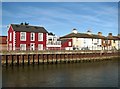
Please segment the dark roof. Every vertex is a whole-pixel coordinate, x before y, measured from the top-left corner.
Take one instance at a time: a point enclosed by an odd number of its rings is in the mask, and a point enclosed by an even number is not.
[[[49,32],[48,35],[50,35],[54,36],[56,35],[51,32]]]
[[[60,40],[62,45],[64,43],[70,40],[68,39],[58,39],[59,42]]]
[[[104,36],[94,35],[96,34],[91,34],[79,33],[75,34],[77,33],[71,33],[62,37],[59,38],[70,38],[74,37],[79,38],[96,38],[105,39],[105,37]]]
[[[7,44],[7,36],[0,36],[0,44]]]
[[[36,26],[24,25],[15,24],[11,24],[12,27],[14,31],[25,32],[35,32],[48,33],[46,29],[43,27]]]
[[[92,38],[103,39],[105,39],[107,37],[103,36],[92,34]]]

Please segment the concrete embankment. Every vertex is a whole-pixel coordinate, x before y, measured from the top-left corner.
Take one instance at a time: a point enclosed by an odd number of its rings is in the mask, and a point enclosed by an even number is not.
[[[119,52],[117,51],[92,51],[94,50],[90,51],[67,51],[64,50],[60,51],[30,51],[32,52],[22,51],[17,52],[15,51],[7,52],[3,52],[1,55],[1,60],[2,58],[1,62],[3,66],[6,65],[4,66],[13,65],[11,66],[18,65],[24,65],[28,64],[26,65],[35,64],[50,64],[65,63],[69,63],[84,62],[92,62],[96,61],[109,60],[114,58],[118,58],[119,56]]]

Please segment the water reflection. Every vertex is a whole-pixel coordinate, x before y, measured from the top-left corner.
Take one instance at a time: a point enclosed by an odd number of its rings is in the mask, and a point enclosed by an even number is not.
[[[9,87],[117,87],[118,81],[118,62],[114,60],[108,60],[110,61],[105,61],[90,63],[82,63],[64,64],[59,64],[41,65],[37,65],[31,66],[33,65],[27,66],[12,67],[6,68],[4,66],[3,71],[3,88],[4,86]]]

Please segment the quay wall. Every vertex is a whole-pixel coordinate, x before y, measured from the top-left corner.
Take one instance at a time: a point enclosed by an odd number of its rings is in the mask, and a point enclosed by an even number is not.
[[[92,62],[97,61],[108,60],[119,57],[119,52],[117,51],[112,52],[114,51],[36,51],[32,52],[34,51],[24,52],[18,52],[12,51],[10,52],[3,52],[1,55],[1,60],[2,58],[1,62],[3,66],[13,65],[11,66],[18,65],[24,65],[28,64],[26,65],[34,64],[32,65],[37,64],[51,64],[66,63],[70,63],[85,62]]]

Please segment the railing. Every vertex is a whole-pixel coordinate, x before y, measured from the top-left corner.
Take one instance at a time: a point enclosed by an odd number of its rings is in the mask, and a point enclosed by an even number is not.
[[[88,51],[91,50],[92,51],[92,50],[106,50],[106,51],[117,51],[117,49],[114,48],[113,49],[105,49],[101,47],[101,48],[97,48],[97,47],[90,48],[90,47],[87,48],[87,47],[79,47],[80,48],[68,47],[68,49],[65,49],[65,47],[52,47],[50,48],[50,47],[43,47],[43,49],[41,49],[43,51],[43,50],[84,50],[84,51]],[[0,51],[7,51],[8,50],[8,51],[11,51],[7,47],[0,47]],[[15,52],[16,50],[21,51],[21,48],[20,47],[15,47]],[[30,47],[28,47],[25,49],[25,51],[30,51],[31,50]],[[33,49],[39,51],[39,49],[37,47]],[[119,51],[120,49],[118,49]],[[70,49],[69,48],[70,48]],[[71,49],[72,48],[72,49]],[[23,51],[24,51],[24,50]],[[33,50],[32,51],[33,51]]]
[[[120,52],[120,51],[116,50],[117,51],[107,50],[5,50],[0,52],[4,55],[5,53],[5,55],[8,54],[8,55],[11,54],[69,54],[74,53],[72,54],[77,53],[116,53]]]
[[[54,41],[50,42],[48,42],[47,45],[61,45],[61,41],[52,42]]]

